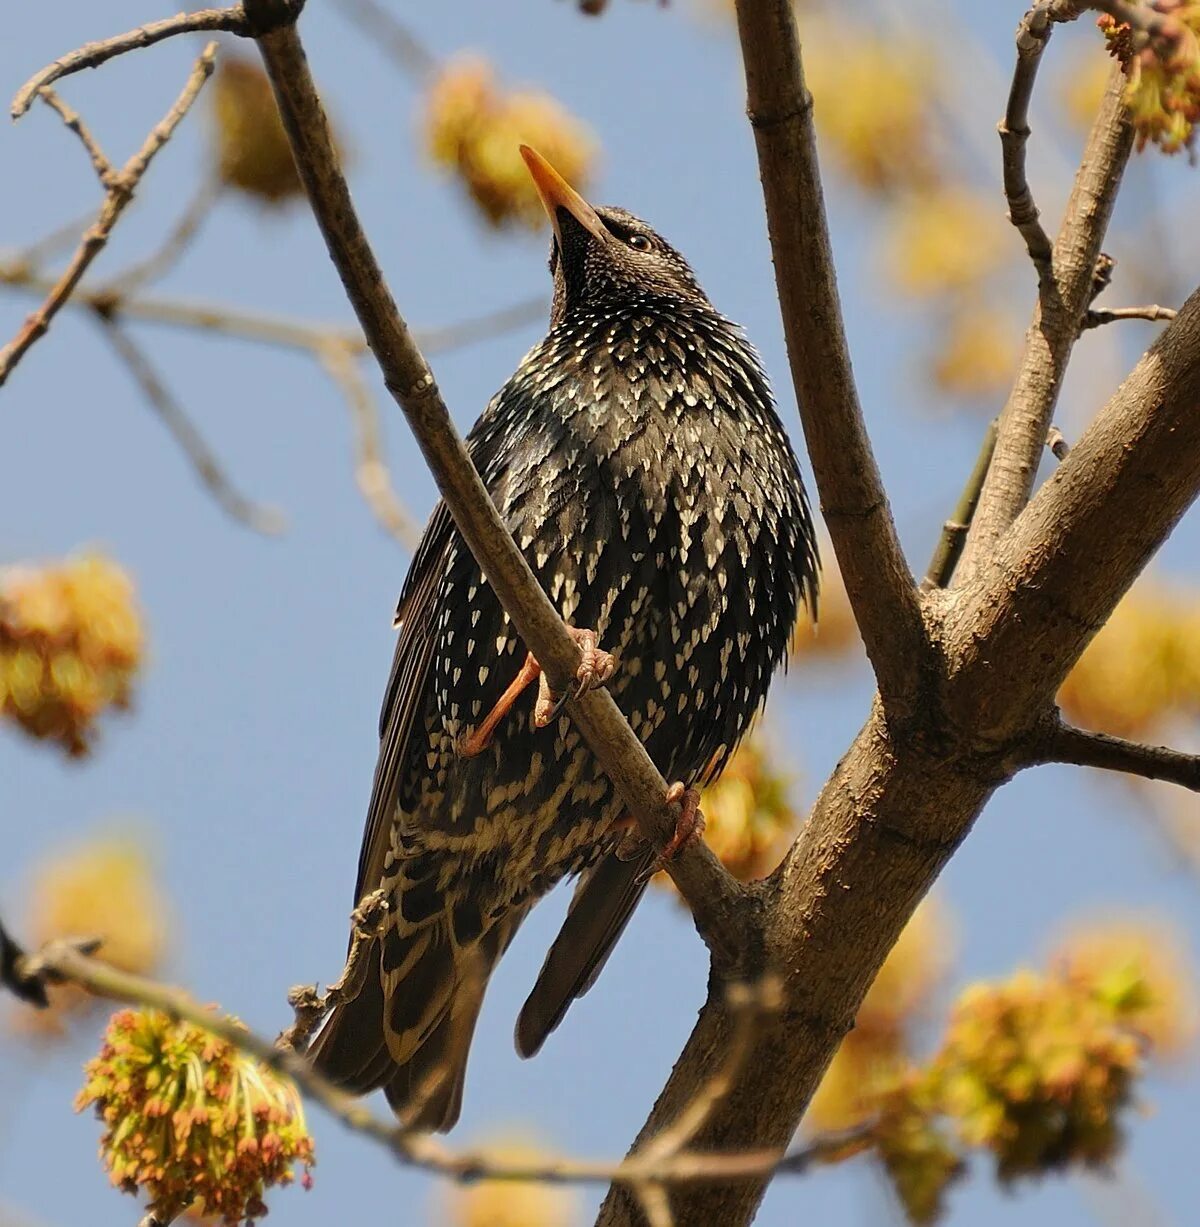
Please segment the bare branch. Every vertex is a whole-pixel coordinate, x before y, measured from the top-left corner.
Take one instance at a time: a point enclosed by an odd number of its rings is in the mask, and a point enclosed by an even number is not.
[[[163,119],[151,132],[141,147],[118,173],[106,175],[107,196],[94,223],[85,233],[68,267],[53,286],[43,304],[27,318],[16,338],[0,351],[0,387],[24,354],[47,330],[52,319],[70,297],[92,262],[106,244],[113,227],[132,198],[135,190],[153,158],[168,140],[195,100],[212,71],[217,48],[217,43],[210,43],[200,55],[183,90]]]
[[[96,316],[107,339],[140,388],[145,398],[182,450],[198,476],[220,506],[231,518],[264,535],[278,535],[285,528],[285,519],[278,509],[258,504],[238,491],[225,473],[217,457],[196,426],[167,388],[148,357],[112,316],[97,311]]]
[[[1154,322],[1169,322],[1177,316],[1176,309],[1152,305],[1121,308],[1094,308],[1086,312],[1081,323],[1081,330],[1086,330],[1123,320],[1138,320]]]
[[[960,585],[969,580],[1028,502],[1068,362],[1078,333],[1081,319],[1093,296],[1093,279],[1103,239],[1133,142],[1133,130],[1124,101],[1125,80],[1119,65],[1114,65],[1104,97],[1085,149],[1053,252],[1053,276],[1041,278],[1038,301],[1026,339],[1016,379],[1000,418],[996,450],[986,478],[957,579]]]
[[[89,943],[51,941],[34,954],[15,956],[12,978],[4,978],[4,987],[71,982],[100,997],[162,1011],[174,1020],[187,1020],[293,1080],[300,1090],[350,1129],[385,1147],[401,1163],[460,1181],[498,1180],[577,1184],[616,1182],[629,1185],[708,1184],[757,1178],[774,1171],[800,1175],[819,1162],[834,1158],[869,1135],[869,1125],[823,1136],[798,1151],[753,1150],[731,1153],[683,1151],[653,1159],[636,1156],[613,1162],[539,1156],[515,1159],[481,1150],[454,1151],[431,1135],[411,1132],[378,1115],[317,1073],[299,1052],[275,1044],[233,1020],[200,1004],[186,991],[125,972],[84,952]]]
[[[346,347],[328,343],[316,351],[318,360],[340,389],[349,409],[354,428],[356,457],[355,478],[358,488],[374,517],[389,535],[410,552],[415,550],[421,535],[421,527],[396,495],[381,449],[379,410],[357,365],[357,355]]]
[[[1055,720],[1034,748],[1034,763],[1062,763],[1120,772],[1145,778],[1171,782],[1195,792],[1200,792],[1200,755],[1187,754],[1165,747],[1142,744],[1097,732],[1092,732]]]
[[[170,18],[144,25],[126,33],[103,40],[89,43],[58,59],[38,72],[18,91],[11,105],[11,116],[17,120],[28,110],[39,90],[66,76],[85,69],[98,67],[112,57],[148,46],[175,35],[196,32],[228,32],[243,35],[250,33],[241,6],[226,9],[209,9],[191,13],[182,13]]]
[[[430,369],[398,311],[354,208],[295,26],[283,26],[263,35],[258,41],[300,173],[334,263],[392,395],[405,414],[450,511],[505,610],[510,614],[527,648],[535,654],[556,694],[565,692],[578,667],[581,653],[500,517],[458,435]],[[607,690],[596,690],[568,700],[569,711],[644,834],[659,850],[668,844],[675,830],[678,810],[666,802],[667,785]],[[708,942],[730,960],[736,960],[741,945],[735,932],[746,891],[700,840],[685,847],[667,867]],[[246,10],[252,22],[264,0],[251,0]]]
[[[861,412],[844,331],[817,161],[811,97],[805,84],[793,8],[787,0],[737,0],[737,18],[746,72],[748,113],[756,141],[777,284],[793,380],[821,504],[850,601],[885,704],[911,705],[920,673],[931,654],[914,581],[903,555]]]
[[[966,540],[995,448],[998,423],[994,418],[986,430],[978,456],[950,519],[945,522],[922,585],[925,590],[945,588],[949,586]]]
[[[79,114],[67,105],[56,92],[48,87],[43,87],[39,92],[39,96],[59,115],[65,125],[74,132],[82,144],[102,185],[107,189],[115,172],[111,163],[86,125]]]
[[[1050,38],[1054,24],[1076,19],[1085,6],[1072,0],[1041,0],[1024,14],[1018,26],[1016,37],[1017,59],[1005,114],[998,126],[1002,147],[1003,182],[1011,222],[1021,234],[1038,272],[1039,280],[1051,276],[1053,251],[1050,239],[1039,221],[1039,213],[1028,182],[1026,170],[1026,148],[1029,137],[1028,110],[1042,53]]]

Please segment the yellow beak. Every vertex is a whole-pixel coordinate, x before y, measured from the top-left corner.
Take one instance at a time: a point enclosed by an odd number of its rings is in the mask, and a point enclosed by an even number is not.
[[[559,209],[565,210],[583,227],[599,240],[607,242],[611,236],[596,212],[580,194],[573,189],[545,158],[529,146],[521,145],[520,152],[527,166],[560,244],[562,240],[558,217]]]

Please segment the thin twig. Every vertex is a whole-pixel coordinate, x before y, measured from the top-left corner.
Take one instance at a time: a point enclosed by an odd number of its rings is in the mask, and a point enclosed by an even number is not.
[[[942,589],[949,586],[966,540],[995,448],[998,422],[993,418],[986,431],[978,456],[950,518],[944,524],[922,584],[924,590]]]
[[[394,14],[373,0],[335,0],[335,6],[377,46],[387,54],[418,83],[422,83],[436,71],[439,61]]]
[[[377,521],[407,551],[414,551],[421,538],[421,527],[396,494],[382,453],[379,409],[358,366],[357,355],[343,346],[328,344],[316,350],[318,360],[340,389],[350,411],[355,437],[355,482],[364,500]]]
[[[294,1023],[275,1040],[277,1046],[302,1054],[306,1051],[312,1035],[329,1012],[337,1006],[355,1000],[361,991],[370,970],[368,956],[373,940],[379,933],[389,911],[388,892],[377,890],[364,898],[351,915],[351,937],[346,961],[341,975],[323,994],[319,993],[315,984],[295,986],[287,995],[294,1012]]]
[[[1071,448],[1059,427],[1051,424],[1047,434],[1046,445],[1060,462],[1066,459]]]
[[[145,398],[181,449],[200,479],[219,505],[231,518],[264,535],[277,535],[285,529],[285,519],[278,509],[257,503],[238,491],[224,471],[219,460],[196,426],[170,392],[147,356],[115,319],[99,310],[95,315],[106,337],[139,386]]]
[[[115,170],[96,139],[84,123],[80,115],[63,101],[55,91],[48,87],[44,87],[38,92],[42,100],[58,114],[68,129],[75,133],[87,152],[97,176],[103,186],[107,189]]]
[[[79,942],[57,940],[15,960],[17,982],[74,983],[103,998],[159,1010],[175,1020],[185,1020],[205,1030],[294,1081],[299,1089],[349,1128],[384,1146],[401,1163],[461,1181],[486,1179],[544,1183],[705,1184],[755,1179],[771,1173],[801,1174],[869,1136],[870,1129],[862,1126],[820,1137],[791,1154],[769,1149],[728,1152],[683,1152],[654,1159],[635,1154],[616,1162],[537,1156],[519,1160],[481,1150],[455,1151],[430,1135],[411,1132],[382,1117],[317,1073],[301,1054],[276,1044],[200,1004],[186,991],[125,972],[83,952]]]
[[[955,580],[960,585],[969,581],[993,551],[999,539],[1029,502],[1045,441],[1083,315],[1092,301],[1096,268],[1107,226],[1133,144],[1133,129],[1124,100],[1125,80],[1119,65],[1114,65],[1101,105],[1084,150],[1054,248],[1052,277],[1042,277],[1033,319],[1027,331],[1017,375],[999,421],[997,444]]]
[[[16,120],[26,113],[39,90],[66,76],[82,70],[97,67],[113,57],[130,51],[149,46],[163,39],[184,33],[221,31],[244,35],[249,32],[243,9],[236,6],[228,9],[211,9],[187,13],[144,25],[126,33],[106,39],[89,43],[61,57],[35,74],[17,93],[11,105],[11,115]]]
[[[393,397],[404,412],[450,512],[501,603],[556,691],[563,692],[579,667],[580,651],[497,511],[452,422],[431,370],[400,314],[359,222],[295,26],[282,26],[257,39],[300,174],[333,261]],[[677,807],[666,802],[667,784],[606,689],[568,699],[568,710],[646,838],[660,849],[673,837],[678,819]],[[746,891],[701,841],[694,841],[669,862],[668,869],[710,946],[732,964],[739,957]],[[245,9],[252,22],[265,0],[250,0]]]
[[[280,347],[314,351],[327,344],[337,345],[358,356],[370,352],[360,330],[342,325],[316,323],[268,313],[244,310],[229,305],[151,296],[114,296],[107,286],[95,289],[79,289],[67,303],[68,307],[102,310],[113,317],[210,332]],[[455,323],[418,330],[414,335],[425,354],[446,353],[516,330],[546,316],[549,304],[545,296],[532,297]],[[0,285],[44,296],[56,283],[33,272],[28,252],[18,252],[7,262],[0,261]]]
[[[1177,309],[1153,305],[1120,308],[1094,308],[1086,312],[1081,322],[1081,330],[1087,330],[1123,320],[1139,320],[1153,322],[1168,322],[1176,318]]]
[[[178,262],[194,239],[220,197],[224,185],[213,175],[202,180],[194,195],[157,251],[127,268],[103,286],[99,293],[109,295],[118,300],[125,298],[141,287],[162,277]]]
[[[1083,6],[1068,0],[1042,0],[1026,12],[1018,26],[1016,37],[1016,62],[1005,114],[998,126],[1002,147],[1003,180],[1009,219],[1021,234],[1041,280],[1051,274],[1053,251],[1051,241],[1039,220],[1039,213],[1028,182],[1026,167],[1026,149],[1030,133],[1028,122],[1029,106],[1042,54],[1049,40],[1055,23],[1072,20],[1078,17]]]
[[[1172,782],[1195,792],[1200,792],[1200,755],[1187,754],[1167,747],[1146,745],[1101,733],[1081,729],[1055,720],[1033,747],[1032,763],[1064,763],[1115,771],[1150,779]]]
[[[748,114],[757,146],[777,286],[793,381],[822,509],[855,617],[885,705],[911,705],[919,677],[931,651],[914,581],[899,542],[888,501],[865,426],[852,371],[839,298],[818,165],[811,98],[805,82],[794,10],[790,0],[738,0],[736,10],[746,74]]]
[[[71,262],[50,291],[42,305],[27,318],[16,338],[0,351],[0,387],[24,354],[47,330],[51,321],[71,295],[92,262],[106,244],[113,227],[132,198],[135,190],[153,158],[168,140],[195,100],[212,71],[217,48],[217,43],[210,43],[200,55],[180,95],[164,117],[151,132],[141,147],[119,172],[109,174],[106,179],[108,193],[95,221],[84,234]]]
[[[64,248],[71,247],[77,243],[79,234],[92,220],[95,211],[90,210],[57,227],[28,246],[17,251],[0,263],[0,283],[13,284],[8,278],[22,273],[31,281],[36,278],[36,270],[43,262]],[[46,281],[43,288],[48,290],[53,282]]]

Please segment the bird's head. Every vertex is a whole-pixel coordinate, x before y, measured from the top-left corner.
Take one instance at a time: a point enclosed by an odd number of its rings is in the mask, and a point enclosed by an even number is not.
[[[708,305],[708,300],[683,256],[643,221],[622,208],[609,206],[593,207],[563,179],[550,163],[532,148],[522,145],[520,149],[551,222],[553,233],[549,263],[554,282],[554,298],[551,321],[554,325],[575,311],[598,309],[610,304],[665,297]]]

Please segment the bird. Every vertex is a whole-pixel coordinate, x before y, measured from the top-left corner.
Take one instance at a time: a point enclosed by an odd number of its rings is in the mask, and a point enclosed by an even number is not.
[[[505,523],[582,650],[574,692],[605,685],[683,807],[674,845],[693,837],[698,788],[716,778],[761,708],[803,604],[815,615],[820,564],[809,499],[760,359],[742,331],[714,308],[684,257],[646,223],[621,207],[591,206],[538,152],[523,145],[520,150],[550,221],[553,294],[548,328],[467,435],[468,450]],[[387,909],[364,954],[366,970],[359,993],[335,1006],[308,1050],[314,1069],[354,1095],[382,1088],[402,1127],[445,1132],[460,1115],[468,1053],[489,976],[532,906],[564,878],[578,878],[566,918],[516,1023],[515,1042],[522,1057],[536,1053],[576,999],[591,988],[660,861],[655,849],[639,840],[619,796],[495,596],[443,502],[432,512],[402,589],[395,619],[398,635],[380,719],[380,743],[358,869],[356,902],[382,890]]]

